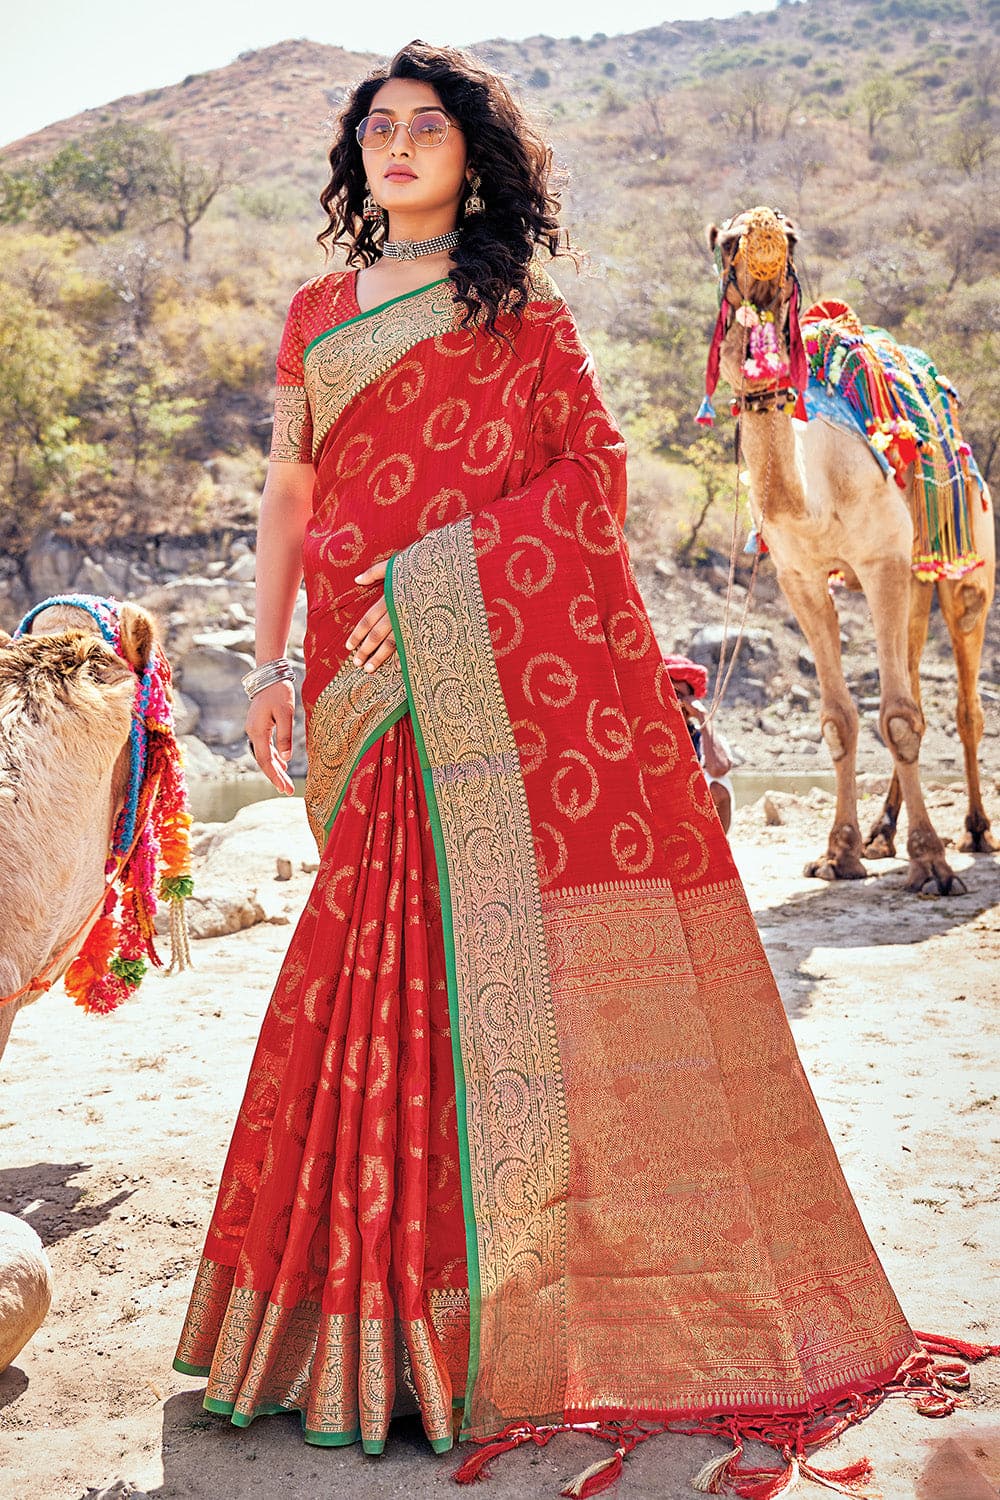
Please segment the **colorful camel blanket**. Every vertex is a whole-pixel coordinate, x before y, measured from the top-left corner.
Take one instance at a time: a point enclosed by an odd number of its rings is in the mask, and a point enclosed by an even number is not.
[[[913,465],[914,575],[925,581],[960,578],[983,563],[973,546],[970,510],[974,484],[981,496],[985,484],[958,426],[958,394],[921,349],[896,343],[884,329],[862,325],[849,305],[829,300],[809,308],[801,321],[810,379],[804,398],[808,418],[822,417],[865,436],[884,473],[893,475],[900,488],[906,488],[908,472]]]

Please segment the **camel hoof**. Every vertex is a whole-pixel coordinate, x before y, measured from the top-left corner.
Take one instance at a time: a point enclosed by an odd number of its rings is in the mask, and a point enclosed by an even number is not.
[[[960,852],[975,853],[993,853],[1000,852],[1000,842],[989,829],[974,831],[968,830],[962,835],[956,846]]]
[[[961,879],[943,860],[928,867],[921,865],[912,872],[906,883],[906,890],[925,896],[959,896],[967,894],[967,887]]]
[[[839,863],[827,855],[806,865],[803,873],[808,878],[815,878],[830,882],[841,880],[863,879],[867,877],[867,872],[858,860],[842,858]]]
[[[870,859],[878,859],[891,858],[895,856],[895,844],[892,835],[880,832],[871,837],[863,850],[864,857]]]

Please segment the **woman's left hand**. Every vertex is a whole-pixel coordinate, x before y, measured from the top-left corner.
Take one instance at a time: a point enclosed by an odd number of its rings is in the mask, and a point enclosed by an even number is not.
[[[396,645],[384,595],[363,615],[347,638],[346,646],[356,667],[361,667],[367,672],[373,672],[396,651]],[[383,582],[387,571],[388,560],[383,560],[356,577],[355,582],[362,586]]]

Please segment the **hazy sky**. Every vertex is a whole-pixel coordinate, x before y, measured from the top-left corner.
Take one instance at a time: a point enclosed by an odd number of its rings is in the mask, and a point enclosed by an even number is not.
[[[426,0],[422,5],[396,0],[357,0],[352,4],[313,0],[178,0],[157,4],[134,0],[10,0],[0,36],[0,146],[56,121],[127,94],[178,82],[184,75],[227,65],[241,52],[298,36],[355,50],[388,53],[415,35],[461,45],[495,36],[517,39],[541,33],[558,36],[626,33],[670,19],[719,17],[772,8],[774,0],[560,0],[507,0],[486,10],[468,0]]]

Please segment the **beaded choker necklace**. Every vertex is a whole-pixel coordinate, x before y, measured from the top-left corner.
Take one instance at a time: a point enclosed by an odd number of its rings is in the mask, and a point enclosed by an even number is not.
[[[386,240],[382,247],[382,254],[388,258],[398,260],[410,260],[448,250],[452,250],[458,245],[460,238],[460,230],[456,229],[445,234],[419,241],[397,240]]]

